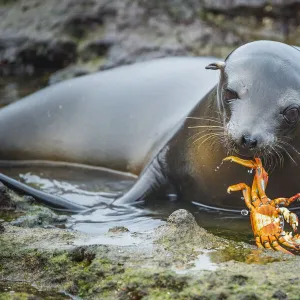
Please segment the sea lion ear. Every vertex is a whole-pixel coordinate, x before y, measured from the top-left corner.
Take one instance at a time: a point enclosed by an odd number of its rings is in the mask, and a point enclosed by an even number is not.
[[[216,70],[224,70],[225,66],[225,62],[214,62],[216,63],[212,63],[206,66],[205,69]]]

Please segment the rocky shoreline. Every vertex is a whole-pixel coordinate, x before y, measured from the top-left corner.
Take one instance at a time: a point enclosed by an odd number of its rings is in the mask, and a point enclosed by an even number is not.
[[[221,238],[213,235],[197,225],[193,216],[185,210],[177,210],[170,216],[165,224],[152,231],[143,233],[130,232],[124,227],[112,227],[105,235],[111,242],[100,244],[92,244],[85,242],[92,239],[89,235],[60,228],[66,217],[58,215],[49,209],[39,206],[27,197],[20,197],[9,190],[5,190],[7,200],[15,207],[2,216],[0,239],[0,299],[74,299],[76,295],[84,299],[297,299],[300,279],[296,271],[300,265],[300,257],[271,251],[261,251],[250,245]],[[118,244],[118,240],[124,237],[136,239],[134,243],[126,246]]]

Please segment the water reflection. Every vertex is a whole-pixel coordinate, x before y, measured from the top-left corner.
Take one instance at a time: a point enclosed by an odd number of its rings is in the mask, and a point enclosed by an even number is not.
[[[134,184],[135,178],[128,176],[123,176],[116,174],[108,174],[96,168],[85,169],[76,167],[70,167],[58,166],[54,168],[49,166],[42,166],[26,165],[18,167],[1,168],[1,172],[29,185],[49,193],[61,196],[82,205],[95,207],[81,214],[73,215],[68,227],[93,235],[106,233],[111,228],[115,226],[123,226],[128,228],[132,232],[145,232],[151,230],[164,223],[170,214],[179,208],[184,208],[191,212],[195,217],[199,225],[216,234],[231,239],[249,242],[253,237],[249,220],[249,216],[224,212],[211,211],[199,206],[195,203],[182,202],[176,200],[170,201],[166,199],[152,199],[146,203],[132,206],[121,206],[109,205],[113,202],[110,198],[104,203],[103,201],[102,192],[116,192],[120,193],[125,192]]]

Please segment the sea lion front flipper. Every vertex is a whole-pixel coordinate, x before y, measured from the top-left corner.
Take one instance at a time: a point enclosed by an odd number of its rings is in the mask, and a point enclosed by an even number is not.
[[[162,170],[160,163],[157,156],[144,170],[141,174],[136,182],[130,190],[122,196],[114,201],[114,204],[118,205],[129,204],[133,204],[137,201],[143,200],[151,194],[155,192],[156,193],[159,191],[163,190],[166,185],[168,181]]]

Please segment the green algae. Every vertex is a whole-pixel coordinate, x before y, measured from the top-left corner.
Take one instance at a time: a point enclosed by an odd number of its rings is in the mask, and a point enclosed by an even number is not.
[[[86,246],[76,247],[72,246],[72,235],[68,234],[62,230],[35,229],[33,234],[27,233],[33,230],[6,226],[5,234],[0,235],[0,276],[4,278],[25,279],[40,286],[57,292],[64,290],[68,293],[79,296],[85,299],[238,299],[244,297],[262,299],[271,298],[274,293],[289,293],[290,299],[296,299],[300,279],[296,276],[291,267],[300,264],[300,260],[294,257],[277,254],[277,261],[269,262],[267,267],[263,264],[259,265],[239,262],[235,263],[231,260],[241,261],[240,256],[247,263],[247,255],[264,255],[264,253],[252,253],[253,249],[244,248],[233,243],[213,255],[221,262],[230,261],[232,265],[215,271],[203,271],[189,274],[181,275],[169,270],[169,267],[155,265],[155,254],[150,263],[146,257],[138,257],[135,250],[131,248],[129,252],[120,255],[120,247],[114,250],[106,246]],[[53,244],[57,243],[53,237],[61,235],[58,240],[64,239],[69,248],[58,246],[45,249],[32,244],[32,238],[44,240],[43,234],[48,235],[50,231],[54,231],[50,237]],[[18,232],[19,232],[19,239],[11,238]],[[160,257],[164,260],[163,253],[157,252]],[[289,282],[289,285],[285,285],[285,281]],[[140,262],[144,259],[144,264]]]
[[[227,240],[211,234],[198,226],[193,216],[186,211],[178,210],[169,217],[166,225],[159,227],[154,233],[154,238],[149,242],[149,236],[144,235],[146,243],[141,246],[108,246],[104,245],[82,246],[74,246],[74,240],[83,238],[77,233],[53,228],[49,229],[34,227],[18,227],[4,223],[4,232],[0,234],[0,277],[7,282],[16,281],[25,281],[29,288],[33,283],[39,291],[45,292],[44,296],[36,296],[45,299],[51,299],[53,292],[57,299],[69,299],[61,291],[87,299],[240,299],[268,299],[275,295],[289,295],[289,299],[297,299],[300,280],[294,271],[300,264],[300,258],[268,251],[258,251],[253,247],[245,244]],[[208,252],[210,259],[219,267],[214,271],[201,271],[201,258],[196,264],[200,263],[200,270],[189,268],[204,250]],[[13,288],[14,292],[4,290],[0,292],[0,299],[27,299],[34,292],[23,289]],[[29,215],[40,208],[31,205]],[[183,274],[174,270],[177,266],[186,270]],[[131,234],[127,232],[122,234]]]
[[[38,299],[49,300],[57,300],[72,299],[71,297],[61,292],[57,292],[49,290],[45,291],[38,289],[27,283],[23,282],[13,282],[9,281],[1,282],[0,280],[0,300],[24,300],[33,299],[40,300]]]
[[[3,221],[9,222],[14,220],[18,218],[23,215],[24,215],[24,212],[17,212],[13,210],[8,210],[6,211],[0,211],[0,219],[5,220]]]

